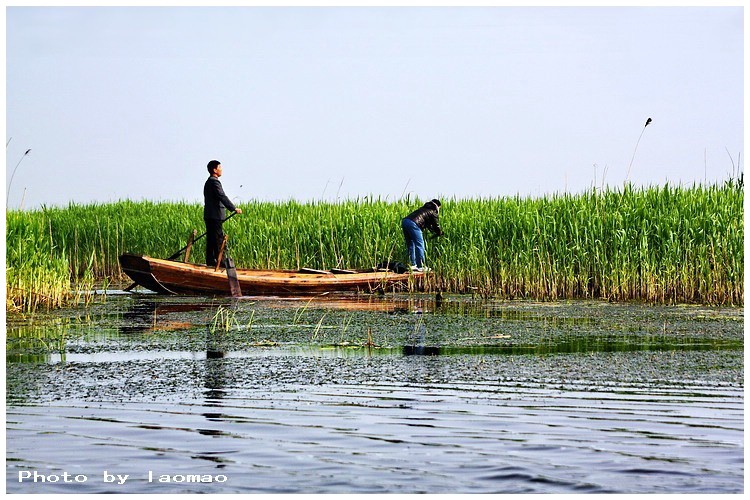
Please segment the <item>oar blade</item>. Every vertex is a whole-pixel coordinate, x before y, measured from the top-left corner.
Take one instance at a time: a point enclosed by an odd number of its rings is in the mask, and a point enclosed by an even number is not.
[[[232,297],[241,297],[242,293],[238,279],[235,265],[232,258],[227,256],[226,261],[226,270],[228,279],[229,287]]]

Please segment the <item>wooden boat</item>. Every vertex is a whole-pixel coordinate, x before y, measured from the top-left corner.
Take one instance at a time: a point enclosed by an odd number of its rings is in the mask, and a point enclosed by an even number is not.
[[[294,270],[272,270],[236,269],[236,276],[243,295],[285,295],[314,294],[327,292],[356,291],[370,292],[398,287],[407,287],[410,281],[423,278],[424,272],[399,273],[386,269],[350,270],[339,269],[325,270],[306,269]],[[231,295],[227,270],[223,268],[217,269],[197,264],[155,258],[143,255],[124,253],[119,258],[121,268],[136,284],[155,292],[163,294],[224,295]]]

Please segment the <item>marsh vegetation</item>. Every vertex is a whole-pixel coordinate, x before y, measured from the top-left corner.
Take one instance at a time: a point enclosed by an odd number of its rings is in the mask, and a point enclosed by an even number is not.
[[[744,194],[741,179],[715,185],[671,186],[594,190],[578,194],[559,194],[540,197],[515,197],[444,200],[441,221],[447,236],[428,242],[428,265],[435,271],[426,283],[427,291],[467,293],[496,298],[549,300],[584,298],[661,303],[694,303],[736,305],[744,304]],[[7,212],[7,310],[32,310],[40,306],[53,307],[80,295],[71,292],[97,281],[109,284],[125,283],[116,257],[125,251],[165,258],[183,245],[194,228],[203,231],[201,204],[181,202],[113,202]],[[224,231],[230,235],[230,251],[238,267],[275,269],[348,267],[361,268],[376,266],[386,261],[406,261],[399,220],[421,202],[410,198],[393,201],[370,197],[333,203],[320,201],[250,202],[241,204],[244,214],[226,223]],[[203,262],[203,239],[193,248],[191,261]]]

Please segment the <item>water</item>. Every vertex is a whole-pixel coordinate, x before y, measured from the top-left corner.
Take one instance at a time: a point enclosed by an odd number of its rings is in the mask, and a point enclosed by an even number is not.
[[[465,298],[441,304],[412,298],[314,302],[266,299],[241,302],[115,297],[91,310],[55,314],[42,332],[23,322],[8,321],[6,489],[12,493],[741,493],[744,474],[743,309],[630,306],[584,302],[545,304],[521,303],[476,303]],[[189,476],[212,482],[181,482]]]

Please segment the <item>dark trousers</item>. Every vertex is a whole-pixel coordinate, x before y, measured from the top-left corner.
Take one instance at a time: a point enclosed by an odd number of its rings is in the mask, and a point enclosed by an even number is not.
[[[206,245],[206,264],[211,267],[215,267],[218,261],[220,247],[224,237],[223,228],[222,230],[223,221],[219,219],[204,219],[206,227],[206,236],[207,240]]]

